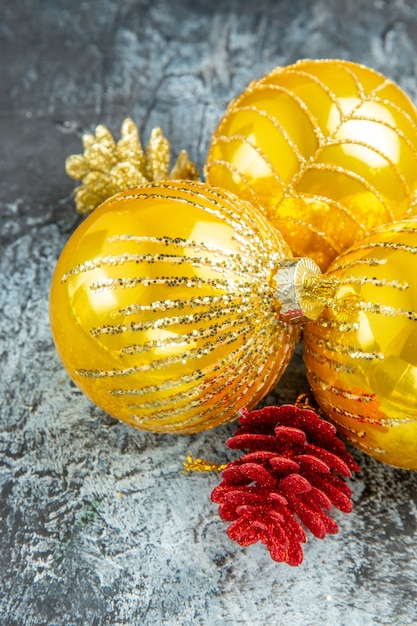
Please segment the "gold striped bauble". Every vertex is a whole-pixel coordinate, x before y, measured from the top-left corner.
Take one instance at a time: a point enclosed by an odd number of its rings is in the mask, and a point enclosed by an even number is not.
[[[105,202],[82,223],[65,246],[53,276],[50,300],[51,327],[58,352],[71,377],[90,399],[113,416],[141,429],[162,432],[194,432],[215,426],[234,418],[242,407],[254,406],[274,385],[289,361],[297,338],[297,330],[278,318],[279,304],[274,293],[273,277],[281,260],[291,253],[281,237],[253,207],[227,191],[213,188],[201,183],[171,181],[149,184],[117,195]]]
[[[264,77],[251,83],[241,95],[231,102],[212,138],[205,167],[206,182],[229,189],[262,209],[270,222],[279,229],[296,256],[310,256],[324,269],[340,253],[375,227],[413,214],[416,201],[417,167],[417,111],[405,93],[392,81],[365,66],[341,60],[303,60],[293,65],[277,68]]]
[[[417,470],[417,218],[385,225],[353,246],[333,263],[326,276],[338,282],[337,292],[318,321],[307,323],[304,330],[304,356],[307,375],[315,397],[323,410],[337,425],[340,432],[359,448],[383,462],[399,467]]]

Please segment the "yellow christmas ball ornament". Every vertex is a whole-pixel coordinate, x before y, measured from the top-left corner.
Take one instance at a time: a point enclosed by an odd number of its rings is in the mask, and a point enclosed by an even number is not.
[[[293,65],[278,68],[259,80],[254,81],[238,98],[231,102],[212,139],[205,167],[206,181],[230,190],[261,208],[271,223],[280,230],[296,256],[311,256],[324,271],[336,256],[375,227],[413,214],[416,201],[417,169],[417,111],[405,93],[392,81],[365,66],[341,60],[303,60]]]
[[[91,400],[115,417],[143,430],[188,433],[210,428],[234,418],[242,407],[254,406],[276,383],[291,357],[298,334],[297,328],[279,318],[280,305],[273,279],[281,260],[291,255],[288,247],[281,237],[251,205],[228,192],[201,183],[171,181],[146,184],[136,189],[120,193],[106,201],[79,226],[64,248],[53,277],[50,299],[51,327],[57,350],[70,376]]]
[[[304,356],[307,375],[315,397],[323,410],[336,424],[341,432],[356,446],[381,461],[399,467],[417,471],[417,220],[414,218],[383,226],[353,246],[332,264],[326,276],[326,281],[333,284],[335,292],[323,314],[316,322],[309,321],[304,328]]]

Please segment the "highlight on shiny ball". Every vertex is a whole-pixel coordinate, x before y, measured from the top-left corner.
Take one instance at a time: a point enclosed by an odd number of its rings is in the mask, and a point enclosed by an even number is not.
[[[252,407],[275,385],[291,357],[298,334],[297,330],[279,319],[273,280],[279,261],[290,254],[288,246],[256,209],[229,192],[200,183],[170,181],[150,184],[121,193],[106,201],[83,222],[68,241],[57,264],[52,282],[50,301],[51,328],[58,353],[70,376],[91,400],[113,416],[141,429],[162,432],[192,432],[213,427],[236,417],[241,407]]]
[[[310,256],[324,271],[337,255],[378,226],[415,213],[417,177],[417,110],[402,89],[391,80],[363,65],[341,60],[304,60],[285,67],[279,67],[264,77],[251,83],[229,106],[212,137],[205,167],[206,182],[226,188],[259,207],[274,226],[278,228],[290,246],[294,256]]]

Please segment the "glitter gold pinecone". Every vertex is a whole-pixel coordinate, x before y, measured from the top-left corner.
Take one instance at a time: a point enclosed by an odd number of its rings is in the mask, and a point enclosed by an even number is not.
[[[66,161],[66,172],[73,179],[83,181],[74,191],[77,212],[81,214],[89,213],[105,200],[120,191],[136,187],[147,182],[168,179],[183,179],[196,180],[201,176],[196,166],[190,160],[185,149],[180,152],[173,168],[169,172],[170,146],[159,127],[153,129],[146,149],[142,149],[137,126],[129,117],[122,124],[120,141],[116,142],[107,127],[103,125],[96,126],[95,135],[87,134],[83,136],[84,153],[69,156]]]

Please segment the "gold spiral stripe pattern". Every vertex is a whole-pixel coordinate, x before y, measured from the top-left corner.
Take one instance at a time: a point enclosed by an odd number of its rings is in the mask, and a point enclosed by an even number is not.
[[[230,103],[212,138],[205,166],[205,176],[209,183],[227,188],[258,206],[279,230],[297,255],[311,256],[324,270],[338,254],[379,225],[412,214],[416,203],[417,173],[417,111],[404,92],[392,81],[365,66],[341,60],[304,60],[288,67],[278,68],[259,80],[253,81],[243,93]]]
[[[307,377],[317,400],[323,410],[340,428],[342,433],[362,450],[390,464],[417,470],[416,446],[417,433],[417,218],[409,219],[386,225],[356,244],[334,261],[326,275],[338,282],[337,292],[320,319],[314,322],[307,322],[304,331],[304,356]]]
[[[194,309],[198,307],[202,307],[222,306],[223,310],[227,310],[227,305],[233,302],[233,297],[229,295],[225,295],[221,296],[190,297],[187,299],[178,299],[174,301],[168,300],[152,301],[149,305],[133,303],[122,309],[119,309],[110,315],[123,315],[127,316],[136,314],[145,311],[154,311],[152,312],[183,309],[188,306]]]
[[[90,216],[82,226],[85,230],[81,242],[74,243],[75,254],[64,255],[58,266],[51,296],[52,300],[73,302],[69,315],[75,333],[80,328],[76,356],[70,373],[79,386],[98,404],[116,417],[142,429],[164,432],[193,432],[235,418],[241,408],[254,405],[271,389],[283,372],[294,348],[299,331],[280,320],[273,277],[281,260],[289,255],[288,247],[280,236],[252,206],[226,191],[199,183],[169,181],[128,191],[108,200]],[[58,350],[61,334],[55,333]]]
[[[162,285],[169,288],[174,287],[183,286],[189,289],[195,288],[208,287],[214,289],[222,288],[227,289],[229,282],[227,279],[217,278],[210,278],[206,279],[201,277],[195,276],[171,277],[163,275],[159,277],[142,276],[138,276],[126,278],[121,276],[104,280],[91,282],[88,288],[92,291],[114,290],[118,288],[127,289],[131,289],[140,285],[147,286],[152,286]],[[244,282],[241,286],[243,290],[250,290],[250,283],[244,284]]]

